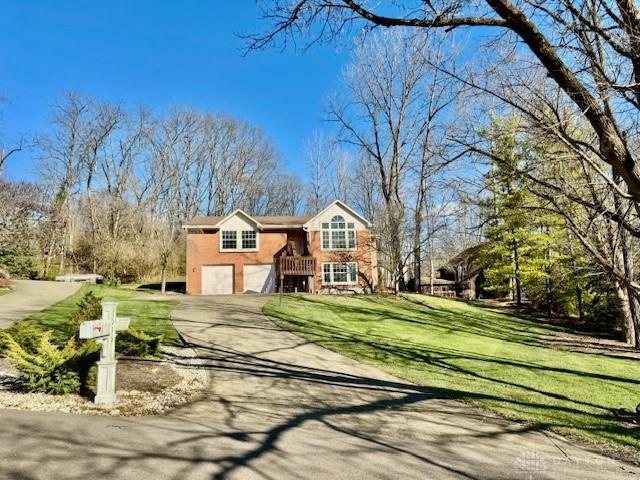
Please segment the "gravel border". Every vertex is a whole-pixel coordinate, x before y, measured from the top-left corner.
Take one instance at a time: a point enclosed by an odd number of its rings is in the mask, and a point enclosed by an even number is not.
[[[208,383],[208,373],[201,367],[202,363],[194,349],[188,348],[163,347],[161,361],[171,367],[181,378],[181,382],[158,393],[143,392],[134,390],[129,391],[117,390],[118,399],[115,405],[107,406],[97,406],[90,400],[79,395],[66,395],[62,396],[39,393],[22,392],[16,388],[19,384],[16,372],[6,365],[0,364],[0,408],[47,412],[58,412],[78,414],[88,414],[114,416],[139,416],[160,414],[178,406],[195,400],[201,395]]]

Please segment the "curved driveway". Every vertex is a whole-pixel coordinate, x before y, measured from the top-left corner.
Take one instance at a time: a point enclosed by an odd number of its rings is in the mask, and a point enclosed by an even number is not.
[[[86,479],[87,475],[102,478],[135,479],[326,479],[330,480],[349,479],[607,479],[640,478],[640,469],[612,460],[558,437],[500,419],[455,401],[437,398],[426,390],[326,350],[277,327],[259,312],[266,298],[257,296],[184,297],[173,316],[177,328],[199,351],[201,364],[210,371],[211,385],[202,399],[162,417],[130,418],[80,416],[0,410],[0,478],[47,478]]]
[[[41,310],[42,310],[74,293],[80,288],[81,284],[77,283],[25,280],[14,280],[15,290],[0,297],[0,329],[7,328],[13,323]]]

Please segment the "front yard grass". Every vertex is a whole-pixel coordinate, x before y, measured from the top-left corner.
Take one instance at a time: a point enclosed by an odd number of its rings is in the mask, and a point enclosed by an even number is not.
[[[10,289],[8,289],[0,288],[0,296],[2,296],[11,292],[13,291]]]
[[[90,291],[104,300],[114,301],[118,303],[117,315],[121,317],[131,317],[130,325],[152,336],[162,335],[164,344],[177,346],[181,345],[181,340],[170,319],[171,312],[178,302],[172,300],[154,299],[155,294],[124,287],[110,287],[102,285],[83,285],[77,292],[61,301],[25,319],[20,323],[29,323],[46,330],[52,330],[54,340],[59,341],[65,341],[76,333],[77,328],[69,319],[77,309],[77,305],[84,294]]]
[[[633,358],[620,358],[611,353],[578,352],[554,348],[549,338],[566,337],[568,331],[561,327],[492,311],[459,301],[419,295],[409,295],[405,298],[314,296],[288,296],[270,299],[263,311],[281,326],[330,349],[430,389],[444,396],[465,401],[496,412],[514,420],[575,436],[638,462],[640,458],[640,426],[619,422],[611,413],[611,409],[621,407],[633,410],[640,401],[640,361]]]

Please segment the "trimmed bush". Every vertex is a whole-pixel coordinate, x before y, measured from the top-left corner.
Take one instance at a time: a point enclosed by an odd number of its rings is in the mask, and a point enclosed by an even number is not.
[[[34,350],[30,351],[19,344],[10,334],[3,333],[4,342],[6,346],[6,357],[19,372],[21,381],[26,388],[31,391],[60,395],[80,392],[82,381],[97,353],[98,345],[93,342],[86,342],[79,346],[73,337],[61,348],[51,341],[51,331],[38,331],[33,341]]]
[[[156,356],[159,354],[159,349],[163,336],[151,336],[137,329],[131,327],[125,331],[119,332],[116,338],[116,351],[124,355],[141,357]]]

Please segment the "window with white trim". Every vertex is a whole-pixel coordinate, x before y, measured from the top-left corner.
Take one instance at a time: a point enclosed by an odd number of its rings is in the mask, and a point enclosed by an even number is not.
[[[237,247],[237,231],[222,231],[222,250],[235,250]]]
[[[323,284],[332,285],[351,285],[357,283],[357,262],[335,262],[333,263],[323,263]]]
[[[331,218],[331,222],[326,222],[322,223],[322,250],[337,250],[356,249],[356,237],[355,226],[353,222],[346,223],[344,217],[337,215]]]
[[[221,238],[220,251],[256,251],[258,244],[258,232],[254,230],[245,230],[241,231],[231,230],[223,230],[221,233]]]
[[[257,232],[252,230],[242,231],[242,249],[257,249]]]

